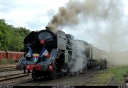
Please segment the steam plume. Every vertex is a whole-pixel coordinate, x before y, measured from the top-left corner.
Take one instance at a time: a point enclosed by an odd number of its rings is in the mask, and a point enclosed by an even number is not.
[[[73,48],[73,52],[72,56],[73,54],[72,59],[76,60],[75,61],[75,62],[73,66],[72,67],[71,72],[76,72],[81,70],[85,68],[86,65],[87,67],[87,60],[85,50],[86,52],[86,47],[84,43],[85,42],[83,42],[79,40],[75,41],[74,42],[74,43],[72,47]]]
[[[84,40],[103,50],[110,51],[112,58],[109,59],[112,60],[120,62],[120,59],[118,59],[114,56],[116,56],[119,54],[113,54],[114,51],[119,52],[128,50],[128,40],[125,38],[128,37],[127,23],[128,21],[127,19],[128,17],[124,15],[124,11],[123,4],[122,0],[79,0],[81,1],[74,0],[70,0],[66,5],[65,7],[61,7],[59,8],[59,12],[55,15],[53,17],[47,26],[51,28],[50,30],[56,33],[57,29],[58,29],[62,28],[64,31],[68,33],[69,32],[74,35],[78,39]],[[125,54],[125,59],[123,60],[123,54],[122,57],[121,61],[123,61],[122,63],[124,63],[126,60],[126,56]]]
[[[59,9],[59,13],[57,13],[57,14],[53,16],[52,20],[51,20],[49,24],[48,22],[48,27],[52,28],[51,29],[51,31],[56,32],[56,31],[58,28],[59,27],[63,26],[74,25],[79,24],[80,18],[79,20],[79,16],[82,16],[86,18],[89,16],[96,18],[97,17],[102,18],[106,18],[108,14],[107,9],[104,5],[106,3],[102,3],[102,1],[96,0],[87,0],[80,2],[81,1],[71,0],[66,4],[66,7],[60,7]]]

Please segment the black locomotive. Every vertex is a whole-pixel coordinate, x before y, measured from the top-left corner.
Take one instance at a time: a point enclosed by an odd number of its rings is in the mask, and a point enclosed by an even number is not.
[[[47,77],[51,79],[55,79],[58,75],[61,76],[68,75],[73,72],[77,72],[84,71],[88,69],[97,67],[101,69],[106,69],[107,67],[107,52],[103,51],[84,41],[80,40],[75,40],[73,36],[70,34],[65,34],[65,32],[58,30],[56,34],[50,31],[46,28],[46,30],[36,31],[32,31],[24,40],[24,53],[25,51],[24,57],[23,57],[19,59],[19,63],[16,67],[17,70],[24,70],[24,73],[27,69],[28,73],[31,71],[32,71],[32,77],[33,79],[37,79],[39,77]],[[71,70],[74,69],[78,66],[74,64],[78,62],[76,60],[80,61],[79,60],[79,58],[82,58],[83,62],[82,60],[83,67],[80,68],[76,70]],[[82,46],[86,46],[81,49],[77,46]],[[81,51],[80,54],[74,53],[77,51]],[[79,57],[81,53],[83,57]],[[75,44],[77,43],[78,45]]]

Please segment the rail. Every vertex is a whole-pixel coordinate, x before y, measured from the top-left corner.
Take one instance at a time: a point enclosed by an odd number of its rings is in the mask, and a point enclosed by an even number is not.
[[[4,76],[0,76],[0,82],[3,81],[4,81],[17,78],[23,77],[27,76],[27,74],[19,73],[17,74],[13,74]]]
[[[109,74],[105,75],[103,74],[104,72],[105,71],[102,72],[98,74],[97,74],[88,80],[84,82],[81,84],[79,85],[82,86],[109,86],[109,83],[113,77],[113,75]]]
[[[15,71],[16,69],[16,65],[9,65],[5,66],[0,66],[0,72],[4,72],[11,71]]]

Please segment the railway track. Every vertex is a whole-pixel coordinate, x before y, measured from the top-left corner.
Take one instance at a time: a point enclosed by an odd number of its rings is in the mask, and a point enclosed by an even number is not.
[[[27,74],[19,73],[15,74],[13,74],[4,76],[0,76],[0,82],[3,81],[4,81],[17,78],[23,77],[27,76]]]
[[[38,81],[40,80],[36,81],[33,81],[32,79],[30,80],[25,80],[21,82],[11,84],[10,86],[39,86],[39,85],[43,86],[44,82],[42,80]],[[44,84],[44,86],[45,86],[45,85]]]
[[[79,85],[82,86],[109,86],[109,82],[110,82],[114,75],[110,74],[104,74],[104,72],[102,72],[98,74],[89,79],[81,84]]]
[[[109,82],[112,78],[113,76],[112,74],[108,74],[106,75],[104,71],[89,71],[84,74],[79,74],[81,75],[71,77],[65,76],[62,78],[58,78],[54,80],[50,80],[42,78],[34,81],[32,80],[31,75],[29,76],[12,79],[8,80],[3,82],[4,81],[0,82],[0,84],[4,85],[2,84],[4,84],[12,86],[59,86],[57,85],[61,86],[63,85],[74,86],[72,85],[77,86],[109,86]],[[86,81],[86,82],[83,81],[87,80]],[[98,82],[99,80],[99,84]]]
[[[4,66],[0,67],[0,72],[4,72],[11,71],[15,71],[16,70],[16,66],[7,66],[3,67]]]
[[[30,77],[31,76],[26,75],[28,74],[19,73],[21,74],[16,74],[5,76],[1,76],[0,79],[0,85],[3,85],[14,86],[14,85],[26,82],[32,81]]]
[[[79,86],[79,84],[80,84],[85,80],[89,79],[91,77],[89,76],[94,76],[94,74],[96,74],[100,72],[101,71],[89,71],[83,74],[80,74],[75,76],[74,74],[74,76],[70,76],[69,78],[69,76],[65,76],[61,78],[61,77],[54,80],[45,79],[43,78],[33,81],[33,80],[26,82],[24,82],[19,84],[13,85],[16,86],[76,86],[74,85]],[[89,73],[91,74],[88,74]]]
[[[109,80],[108,81],[105,86],[109,86],[109,82],[111,81],[114,76],[115,75],[111,76]]]

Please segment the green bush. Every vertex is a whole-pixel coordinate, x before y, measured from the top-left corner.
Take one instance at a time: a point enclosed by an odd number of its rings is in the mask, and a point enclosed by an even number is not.
[[[4,58],[0,60],[0,63],[3,64],[8,64],[8,59],[6,58]]]
[[[14,64],[16,62],[14,61],[16,60],[10,59],[8,60],[9,64]]]
[[[0,65],[5,64],[13,64],[18,62],[13,59],[9,58],[10,59],[4,58],[0,60]]]

